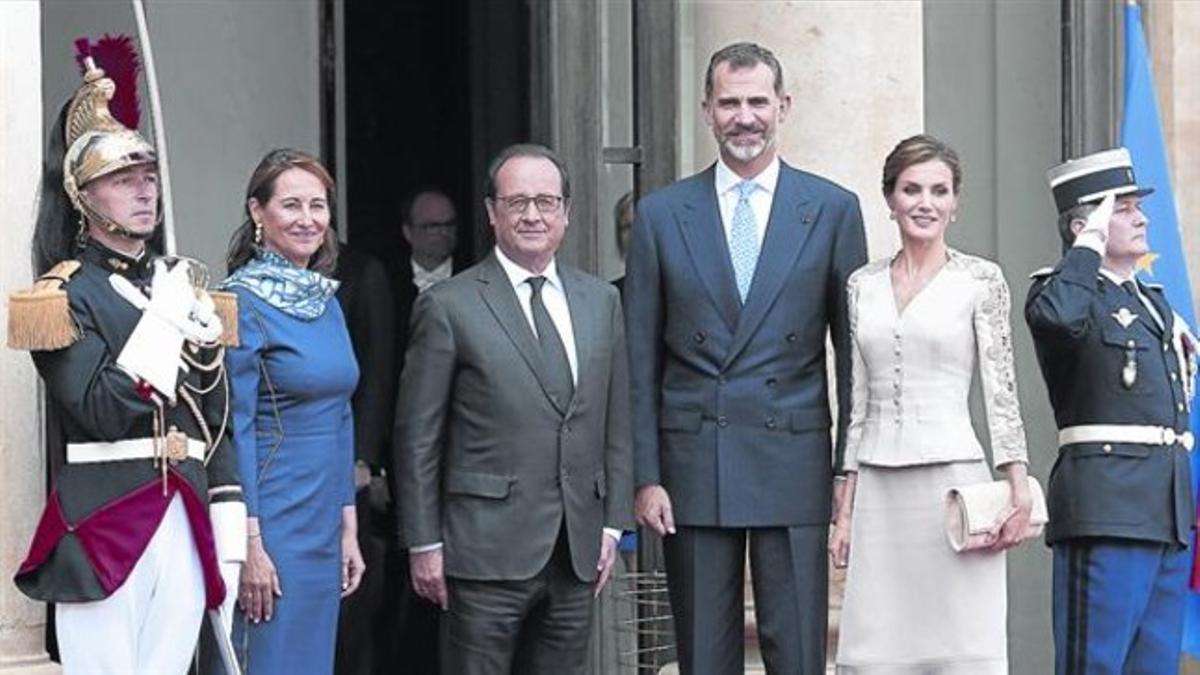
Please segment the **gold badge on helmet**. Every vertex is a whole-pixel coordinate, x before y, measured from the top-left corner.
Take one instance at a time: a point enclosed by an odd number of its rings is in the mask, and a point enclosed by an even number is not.
[[[108,217],[96,210],[81,191],[91,181],[130,167],[158,162],[155,149],[134,130],[128,129],[112,116],[108,104],[115,92],[115,85],[89,56],[85,61],[84,83],[75,94],[68,108],[65,127],[67,149],[63,162],[64,188],[75,207],[91,219],[106,224],[111,230],[115,226]]]

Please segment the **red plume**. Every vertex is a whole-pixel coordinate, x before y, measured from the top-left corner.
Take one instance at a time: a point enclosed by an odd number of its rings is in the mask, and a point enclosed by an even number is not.
[[[81,73],[85,72],[84,59],[90,55],[96,63],[116,85],[116,92],[109,106],[111,114],[126,127],[137,130],[140,122],[140,108],[138,96],[138,77],[141,67],[140,58],[129,36],[105,34],[101,39],[94,43],[84,36],[75,41],[77,63]]]

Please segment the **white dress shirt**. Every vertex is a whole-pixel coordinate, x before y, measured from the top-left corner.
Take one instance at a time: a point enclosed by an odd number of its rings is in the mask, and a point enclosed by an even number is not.
[[[1127,277],[1123,278],[1118,275],[1114,272],[1101,266],[1099,272],[1119,287],[1124,281],[1133,281],[1139,301],[1149,313],[1160,329],[1164,327],[1163,319],[1153,304],[1142,292],[1140,284],[1137,282],[1135,274],[1131,274]]]
[[[750,205],[754,214],[760,251],[764,240],[780,172],[780,162],[777,156],[761,173],[751,179],[744,179],[731,170],[722,160],[718,160],[715,171],[715,187],[719,205],[721,219],[727,243],[731,245],[732,223],[733,215],[740,196],[736,186],[744,180],[754,183],[756,188],[749,197]]]
[[[542,288],[542,299],[551,320],[558,331],[567,355],[574,383],[578,384],[578,359],[570,311],[564,287],[557,272],[556,261],[552,260],[541,274],[535,274],[519,266],[496,247],[494,251],[498,261],[513,287],[522,310],[533,334],[537,336],[531,308],[532,286],[527,282],[531,277],[542,276],[548,279]],[[410,548],[410,553],[420,553],[441,549],[444,544],[438,543]],[[603,533],[618,542],[622,535],[622,529],[605,527]]]
[[[431,270],[428,270],[422,266],[414,259],[411,260],[412,274],[413,283],[419,294],[425,291],[436,283],[449,279],[453,273],[453,262],[451,257],[447,257],[443,262]]]
[[[578,359],[572,323],[566,295],[560,278],[557,272],[556,262],[553,258],[541,274],[535,274],[521,267],[506,256],[497,246],[494,253],[513,287],[520,305],[533,334],[538,336],[534,324],[531,306],[532,287],[527,280],[536,276],[544,276],[547,280],[542,289],[542,299],[548,313],[558,332],[568,358],[574,384],[578,383]]]

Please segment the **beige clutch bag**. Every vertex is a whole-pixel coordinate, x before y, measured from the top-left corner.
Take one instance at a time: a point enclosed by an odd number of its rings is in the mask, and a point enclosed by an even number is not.
[[[1007,479],[953,487],[946,494],[946,531],[949,542],[954,551],[959,552],[974,550],[989,545],[989,534],[998,530],[1013,513],[1011,505],[1011,488]],[[1033,502],[1029,528],[1024,538],[1028,539],[1040,536],[1048,520],[1047,504],[1041,486],[1032,475],[1027,478]]]

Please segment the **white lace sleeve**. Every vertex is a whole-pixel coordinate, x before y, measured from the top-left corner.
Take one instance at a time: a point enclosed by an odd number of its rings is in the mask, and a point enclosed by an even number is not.
[[[841,466],[841,471],[858,471],[857,455],[863,432],[863,427],[868,405],[868,393],[866,367],[857,338],[859,296],[862,274],[860,269],[859,273],[852,274],[847,283],[847,310],[850,327],[850,342],[852,366],[851,379],[851,409],[843,458]]]
[[[1026,442],[1016,386],[1013,350],[1009,317],[1011,300],[1008,287],[998,266],[988,261],[976,260],[972,267],[972,274],[983,286],[973,315],[982,387],[995,467],[999,467],[1015,461],[1028,462]]]

